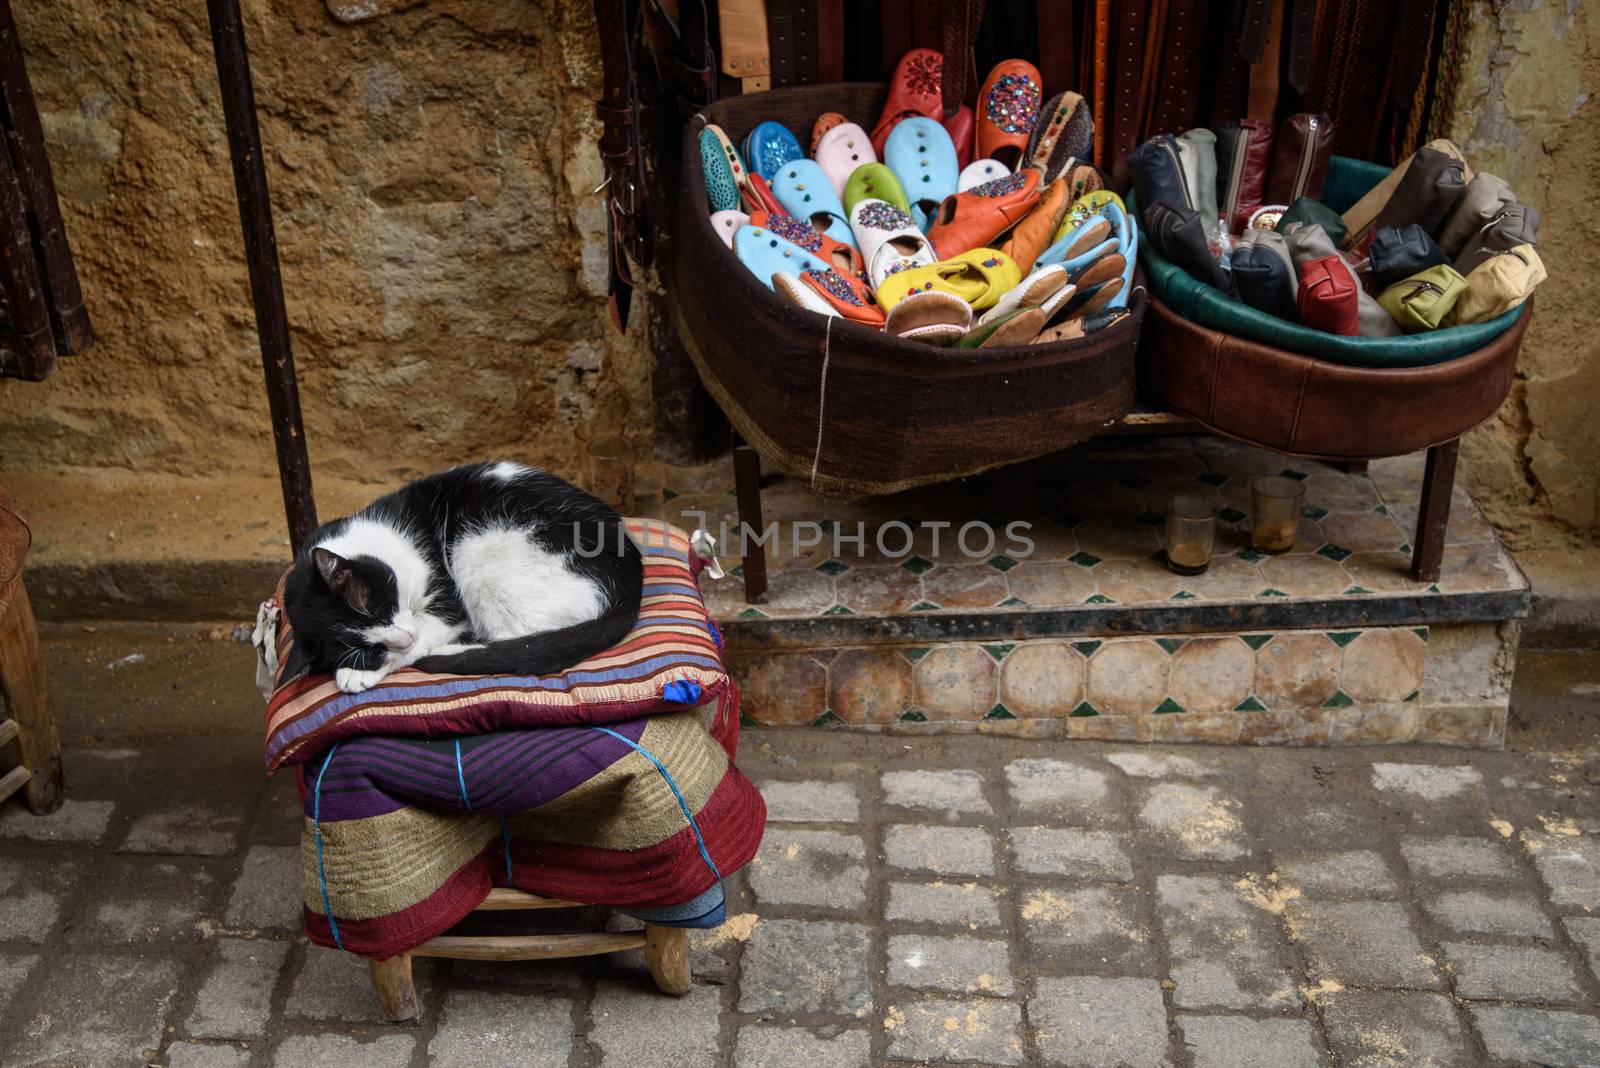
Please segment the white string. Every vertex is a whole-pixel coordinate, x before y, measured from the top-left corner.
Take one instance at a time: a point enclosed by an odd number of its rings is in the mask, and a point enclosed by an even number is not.
[[[822,349],[822,366],[819,387],[819,396],[816,445],[810,475],[811,488],[815,490],[823,441],[825,413],[826,387],[829,367],[830,353],[831,325],[837,316],[831,315],[826,318],[824,342]]]

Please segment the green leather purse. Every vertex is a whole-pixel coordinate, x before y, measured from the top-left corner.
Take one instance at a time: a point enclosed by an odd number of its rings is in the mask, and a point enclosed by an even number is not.
[[[1400,326],[1406,334],[1430,331],[1440,326],[1467,288],[1466,279],[1451,266],[1442,264],[1430,267],[1388,287],[1378,296],[1378,303]]]
[[[1301,197],[1293,202],[1276,223],[1275,230],[1281,233],[1292,223],[1299,222],[1320,224],[1330,239],[1336,247],[1343,247],[1347,233],[1347,228],[1341,215],[1317,200],[1307,197]]]

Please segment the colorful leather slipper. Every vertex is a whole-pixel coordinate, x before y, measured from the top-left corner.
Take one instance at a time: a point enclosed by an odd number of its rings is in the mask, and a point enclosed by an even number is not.
[[[975,159],[963,169],[958,177],[957,192],[966,192],[978,185],[1007,176],[1012,172],[1004,165],[993,159]]]
[[[1131,217],[1120,205],[1120,200],[1106,204],[1104,209],[1107,219],[1111,221],[1117,230],[1118,252],[1125,260],[1121,287],[1105,305],[1109,308],[1120,308],[1126,306],[1131,295],[1133,283],[1132,276],[1137,261],[1138,229]]]
[[[1046,314],[1041,308],[1029,308],[1013,309],[1004,315],[987,322],[982,321],[957,342],[957,346],[963,348],[993,348],[1022,346],[1030,344],[1046,324]]]
[[[887,100],[870,137],[878,158],[882,158],[885,141],[895,125],[908,116],[938,117],[943,115],[942,86],[942,53],[933,49],[920,48],[909,51],[901,57],[890,80]]]
[[[1074,199],[1072,204],[1053,238],[1052,243],[1059,242],[1067,233],[1080,227],[1086,222],[1099,218],[1105,214],[1104,210],[1106,203],[1114,203],[1121,209],[1125,210],[1122,200],[1114,191],[1101,189],[1088,192]]]
[[[998,238],[1028,214],[1039,199],[1039,171],[1026,169],[1019,173],[979,185],[966,192],[947,198],[941,206],[937,218],[927,235],[946,257],[971,249],[994,244]]]
[[[1033,344],[1047,344],[1080,339],[1108,328],[1128,318],[1132,314],[1126,308],[1093,312],[1046,329],[1034,339]]]
[[[884,162],[896,176],[910,203],[912,217],[924,231],[928,229],[943,200],[957,193],[959,170],[955,148],[946,130],[935,120],[919,116],[905,119],[896,125],[885,142]]]
[[[817,272],[808,270],[801,273],[799,282],[843,318],[880,329],[885,323],[885,313],[872,299],[860,282],[835,271]]]
[[[1067,271],[1058,264],[1037,269],[1008,291],[978,319],[980,325],[1020,309],[1032,307],[1046,307],[1068,283]]]
[[[780,271],[773,275],[772,282],[774,291],[797,306],[830,317],[838,317],[839,313],[814,290],[800,283],[794,275]]]
[[[977,312],[994,306],[1004,295],[1016,287],[1021,277],[1014,263],[1004,254],[995,249],[979,248],[957,257],[930,265],[904,269],[889,276],[875,289],[879,305],[889,310],[913,291],[942,291],[958,296]]]
[[[843,198],[847,181],[859,167],[878,161],[866,132],[854,123],[842,122],[824,134],[813,151],[813,157],[827,176],[837,195]]]
[[[1070,204],[1065,181],[1058,178],[1045,188],[1035,206],[1016,226],[1000,248],[1013,259],[1024,274],[1031,271],[1040,254],[1049,246]]]
[[[745,190],[745,203],[749,212],[767,211],[777,213],[784,213],[784,208],[774,195],[768,183],[760,175],[751,173],[747,175]]]
[[[748,133],[743,145],[743,153],[750,171],[771,182],[774,175],[786,165],[796,160],[803,159],[805,154],[794,134],[780,123],[769,121],[759,124]]]
[[[736,209],[730,209],[715,212],[711,215],[710,220],[714,229],[718,236],[728,248],[732,248],[733,238],[738,229],[751,221],[751,217],[744,212]]]
[[[1112,280],[1120,280],[1126,267],[1126,260],[1116,249],[1116,241],[1106,243],[1111,247],[1094,250],[1095,254],[1081,258],[1079,263],[1066,265],[1069,281],[1078,287],[1078,293],[1066,309],[1069,314],[1090,297],[1089,290],[1100,283]]]
[[[1069,195],[1075,202],[1090,193],[1105,190],[1106,179],[1103,173],[1090,163],[1084,161],[1070,162],[1061,176],[1068,181]]]
[[[975,117],[971,108],[963,103],[955,113],[944,117],[942,124],[955,147],[959,166],[964,168],[974,159]]]
[[[1073,267],[1079,266],[1098,255],[1116,248],[1117,231],[1113,222],[1102,214],[1097,214],[1075,228],[1068,231],[1041,253],[1036,260],[1036,265],[1063,264]]]
[[[739,261],[767,287],[773,288],[773,276],[778,273],[796,274],[805,269],[825,271],[830,267],[813,254],[763,227],[745,225],[734,234],[733,250]]]
[[[960,339],[971,327],[972,308],[954,294],[935,290],[908,295],[891,309],[886,318],[885,331],[901,338],[921,340],[934,345],[950,345]]]
[[[1030,138],[1040,118],[1042,83],[1039,73],[1033,65],[1021,60],[1007,60],[1000,63],[991,71],[978,96],[979,113],[976,120],[975,149],[977,157],[994,158],[1014,168],[1020,166]]]
[[[884,164],[875,162],[861,165],[847,179],[842,196],[847,215],[852,218],[856,207],[862,200],[875,199],[888,203],[910,216],[910,205],[905,193],[893,171]]]
[[[860,277],[864,265],[855,246],[841,243],[816,230],[814,226],[783,213],[757,212],[749,217],[749,224],[764,228],[805,249],[843,274]]]
[[[851,213],[851,223],[857,246],[863,258],[867,283],[875,289],[895,272],[934,263],[937,259],[934,247],[904,211],[882,200],[866,199],[857,202]]]
[[[1119,271],[1118,275],[1101,281],[1080,286],[1072,300],[1068,301],[1061,313],[1069,320],[1098,312],[1109,307],[1111,301],[1123,290],[1123,282]],[[1120,260],[1120,255],[1108,258]]]
[[[1062,91],[1045,104],[1024,153],[1024,164],[1042,168],[1045,182],[1053,181],[1077,160],[1087,159],[1091,154],[1094,128],[1092,112],[1084,98],[1076,92]]]
[[[797,219],[810,222],[821,232],[841,244],[854,244],[855,240],[843,205],[820,166],[813,160],[797,159],[783,166],[771,180],[773,194],[782,206],[785,213]]]
[[[816,158],[818,148],[824,136],[831,130],[847,121],[845,116],[837,112],[825,112],[817,118],[812,128],[810,146],[810,154],[812,158]]]
[[[723,132],[716,125],[709,125],[700,132],[699,141],[701,160],[710,207],[713,212],[736,210],[740,202],[742,165]]]

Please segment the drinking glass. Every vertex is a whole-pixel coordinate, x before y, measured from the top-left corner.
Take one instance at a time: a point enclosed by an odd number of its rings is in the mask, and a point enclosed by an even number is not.
[[[1252,546],[1258,551],[1270,554],[1280,554],[1290,551],[1295,544],[1305,493],[1304,482],[1284,476],[1267,476],[1257,479],[1252,485]]]
[[[1169,569],[1179,575],[1197,575],[1206,571],[1210,562],[1215,540],[1217,510],[1213,502],[1203,497],[1191,495],[1177,495],[1167,502],[1164,526],[1165,553]]]

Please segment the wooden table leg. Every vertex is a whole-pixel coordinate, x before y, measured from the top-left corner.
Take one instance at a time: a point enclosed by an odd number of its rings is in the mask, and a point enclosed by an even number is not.
[[[760,455],[747,444],[740,442],[733,448],[738,512],[744,535],[741,548],[745,550],[742,561],[745,596],[748,604],[758,604],[765,601],[768,586],[766,553],[764,545],[754,539],[762,536],[763,526],[760,492]]]
[[[1337,462],[1337,466],[1347,474],[1366,474],[1369,469],[1369,461],[1365,460],[1347,460]]]
[[[674,995],[683,995],[691,989],[692,983],[687,950],[687,931],[683,928],[647,924],[645,928],[645,956],[647,967],[655,983],[662,992]]]
[[[34,618],[25,586],[19,582],[11,604],[0,624],[0,683],[6,695],[8,715],[17,723],[22,763],[32,773],[24,788],[24,796],[33,812],[43,814],[53,811],[62,803],[62,770],[60,750],[51,701],[41,661]]]
[[[1439,578],[1451,505],[1459,447],[1459,438],[1428,449],[1413,549],[1411,576],[1415,581],[1433,583]]]
[[[418,1009],[412,975],[412,958],[410,953],[403,953],[385,960],[369,959],[369,972],[381,1008],[387,1019],[398,1023],[417,1017]]]

